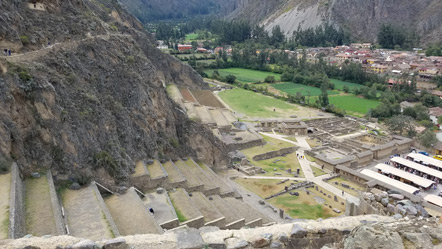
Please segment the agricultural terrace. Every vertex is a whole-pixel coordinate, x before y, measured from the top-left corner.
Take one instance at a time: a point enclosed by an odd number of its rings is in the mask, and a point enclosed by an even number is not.
[[[290,104],[282,100],[277,99],[257,93],[238,88],[236,88],[231,90],[220,92],[219,95],[222,99],[225,102],[234,110],[248,116],[253,117],[271,118],[272,117],[286,117],[288,112],[293,112],[299,108],[294,105]]]
[[[280,74],[255,70],[246,69],[238,68],[229,68],[225,69],[218,69],[219,74],[224,77],[230,74],[234,75],[239,82],[245,83],[264,82],[264,79],[268,76],[274,76],[276,81],[280,81]],[[205,70],[205,73],[210,76],[212,75],[214,70]]]
[[[275,88],[288,94],[295,95],[299,92],[303,95],[306,96],[318,96],[321,94],[321,90],[318,88],[310,86],[295,83],[285,82],[286,83],[274,84],[271,86]],[[329,90],[328,93],[330,95],[339,95],[338,91]]]

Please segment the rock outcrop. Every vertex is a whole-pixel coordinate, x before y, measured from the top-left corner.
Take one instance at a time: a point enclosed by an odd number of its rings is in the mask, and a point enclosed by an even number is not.
[[[412,219],[404,218],[396,221],[392,218],[383,216],[369,215],[365,216],[341,217],[315,221],[301,221],[290,224],[282,224],[252,229],[230,230],[220,230],[215,227],[204,227],[198,230],[191,228],[180,228],[175,231],[170,231],[162,235],[144,235],[128,236],[106,241],[92,241],[66,236],[35,238],[24,238],[16,240],[10,240],[0,241],[0,247],[5,249],[20,248],[50,249],[61,248],[131,248],[135,249],[148,248],[254,248],[310,248],[314,249],[327,248],[334,248],[338,249],[347,248],[441,248],[442,235],[442,226],[437,219],[430,218],[426,219]],[[79,247],[84,244],[91,247]]]
[[[166,94],[165,84],[174,84],[200,89],[208,88],[201,77],[190,67],[156,49],[152,37],[144,31],[142,25],[122,8],[117,1],[93,0],[68,0],[64,1],[48,0],[36,1],[42,9],[36,9],[26,1],[0,1],[0,48],[12,49],[12,56],[0,56],[0,161],[17,161],[22,172],[29,174],[44,168],[51,168],[56,180],[69,180],[83,184],[89,180],[98,180],[108,186],[124,184],[133,170],[136,161],[148,158],[169,159],[191,156],[202,160],[212,167],[227,165],[224,146],[206,128],[188,119],[185,114]]]

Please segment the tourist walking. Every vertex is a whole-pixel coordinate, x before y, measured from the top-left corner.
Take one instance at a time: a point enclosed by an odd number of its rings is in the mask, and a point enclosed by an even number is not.
[[[6,57],[8,53],[8,49],[4,49],[4,54]]]
[[[344,196],[344,191],[342,191],[342,196]]]
[[[8,55],[11,56],[11,50],[9,48],[8,53]]]

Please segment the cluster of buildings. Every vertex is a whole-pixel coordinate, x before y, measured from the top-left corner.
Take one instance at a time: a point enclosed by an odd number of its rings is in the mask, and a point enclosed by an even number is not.
[[[429,81],[438,75],[442,75],[442,56],[425,56],[421,49],[415,49],[412,51],[400,51],[380,49],[372,49],[372,43],[354,43],[349,46],[343,46],[319,48],[309,48],[307,54],[307,60],[314,62],[318,60],[319,54],[325,55],[324,59],[330,63],[338,65],[348,61],[362,64],[368,73],[369,72],[388,76],[390,85],[399,84],[398,78],[403,75],[416,75],[419,81]]]

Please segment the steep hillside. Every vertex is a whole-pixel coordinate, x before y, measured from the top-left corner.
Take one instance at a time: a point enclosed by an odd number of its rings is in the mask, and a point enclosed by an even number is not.
[[[263,0],[258,1],[238,0],[239,7],[229,15],[231,18],[248,20],[255,22],[258,18],[267,30],[271,30],[273,26],[280,25],[287,35],[292,35],[297,29],[299,25],[303,29],[317,26],[324,22],[330,22],[337,26],[348,29],[353,35],[355,39],[366,41],[375,41],[380,24],[385,23],[389,23],[415,30],[420,34],[424,43],[434,42],[442,40],[442,2],[438,0],[425,0],[421,1],[405,0],[357,0],[353,1],[341,0],[291,0],[283,1]],[[270,13],[263,14],[270,9]],[[269,8],[268,5],[273,5],[273,8]]]
[[[142,23],[162,21],[178,20],[204,15],[217,13],[220,8],[218,1],[214,0],[183,0],[185,1],[171,0],[166,1],[158,0],[120,0],[120,2],[127,6],[128,10],[139,19]]]
[[[207,87],[200,76],[188,66],[169,56],[161,53],[151,42],[152,38],[142,30],[142,25],[125,12],[115,0],[39,0],[35,6],[24,1],[0,1],[0,47],[12,49],[12,56],[0,56],[0,162],[16,160],[23,172],[28,173],[50,167],[58,180],[69,179],[76,180],[95,179],[112,186],[125,181],[132,170],[136,161],[147,158],[173,158],[189,156],[199,157],[211,165],[221,166],[226,164],[222,145],[203,127],[189,120],[166,94],[165,84],[173,83],[184,86],[203,89]]]

